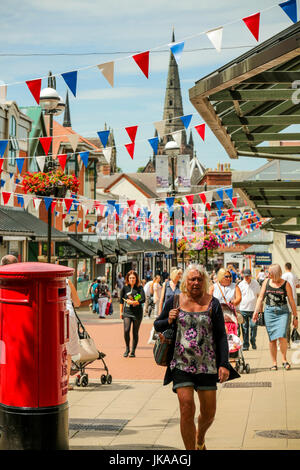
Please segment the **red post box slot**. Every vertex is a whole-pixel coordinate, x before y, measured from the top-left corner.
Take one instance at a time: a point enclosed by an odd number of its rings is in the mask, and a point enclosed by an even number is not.
[[[69,341],[69,315],[68,311],[60,311],[60,344],[63,344]]]
[[[29,289],[16,288],[12,289],[6,288],[0,288],[0,301],[4,303],[26,304],[29,304],[30,300],[29,295]]]

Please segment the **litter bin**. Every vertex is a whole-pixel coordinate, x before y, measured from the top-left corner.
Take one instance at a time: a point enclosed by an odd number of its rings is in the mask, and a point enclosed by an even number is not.
[[[69,338],[69,317],[66,308],[66,277],[72,275],[74,270],[63,266],[44,263],[17,263],[0,267],[0,449],[13,450],[17,449],[30,450],[55,450],[68,448],[67,358],[66,343]]]

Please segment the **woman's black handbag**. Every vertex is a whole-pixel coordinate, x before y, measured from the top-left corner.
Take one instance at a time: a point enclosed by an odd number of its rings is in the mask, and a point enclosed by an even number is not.
[[[264,313],[265,312],[259,312],[258,315],[257,325],[260,326],[265,326]]]
[[[291,336],[291,341],[294,342],[299,341],[300,339],[300,335],[297,330],[298,329],[294,328],[293,329]]]
[[[162,366],[167,367],[170,362],[170,353],[172,349],[172,344],[174,340],[174,329],[175,328],[171,327],[166,330],[160,335],[159,335],[154,344],[153,353],[156,364]],[[179,294],[175,294],[173,302],[173,309],[178,308],[179,300]]]

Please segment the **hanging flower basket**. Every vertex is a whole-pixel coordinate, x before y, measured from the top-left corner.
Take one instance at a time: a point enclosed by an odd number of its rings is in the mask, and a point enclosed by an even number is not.
[[[40,172],[32,173],[28,172],[24,175],[22,183],[23,188],[26,193],[33,193],[39,196],[44,196],[65,197],[67,190],[69,190],[73,193],[77,194],[79,187],[79,181],[75,175],[67,175],[59,170],[46,173],[44,172]]]

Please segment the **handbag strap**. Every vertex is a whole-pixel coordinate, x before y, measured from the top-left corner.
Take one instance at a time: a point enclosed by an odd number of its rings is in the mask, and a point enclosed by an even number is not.
[[[175,294],[173,300],[173,309],[175,309],[179,308],[180,304],[180,294]]]
[[[222,290],[219,284],[219,282],[217,282],[217,284],[222,295],[226,304],[228,303]]]

